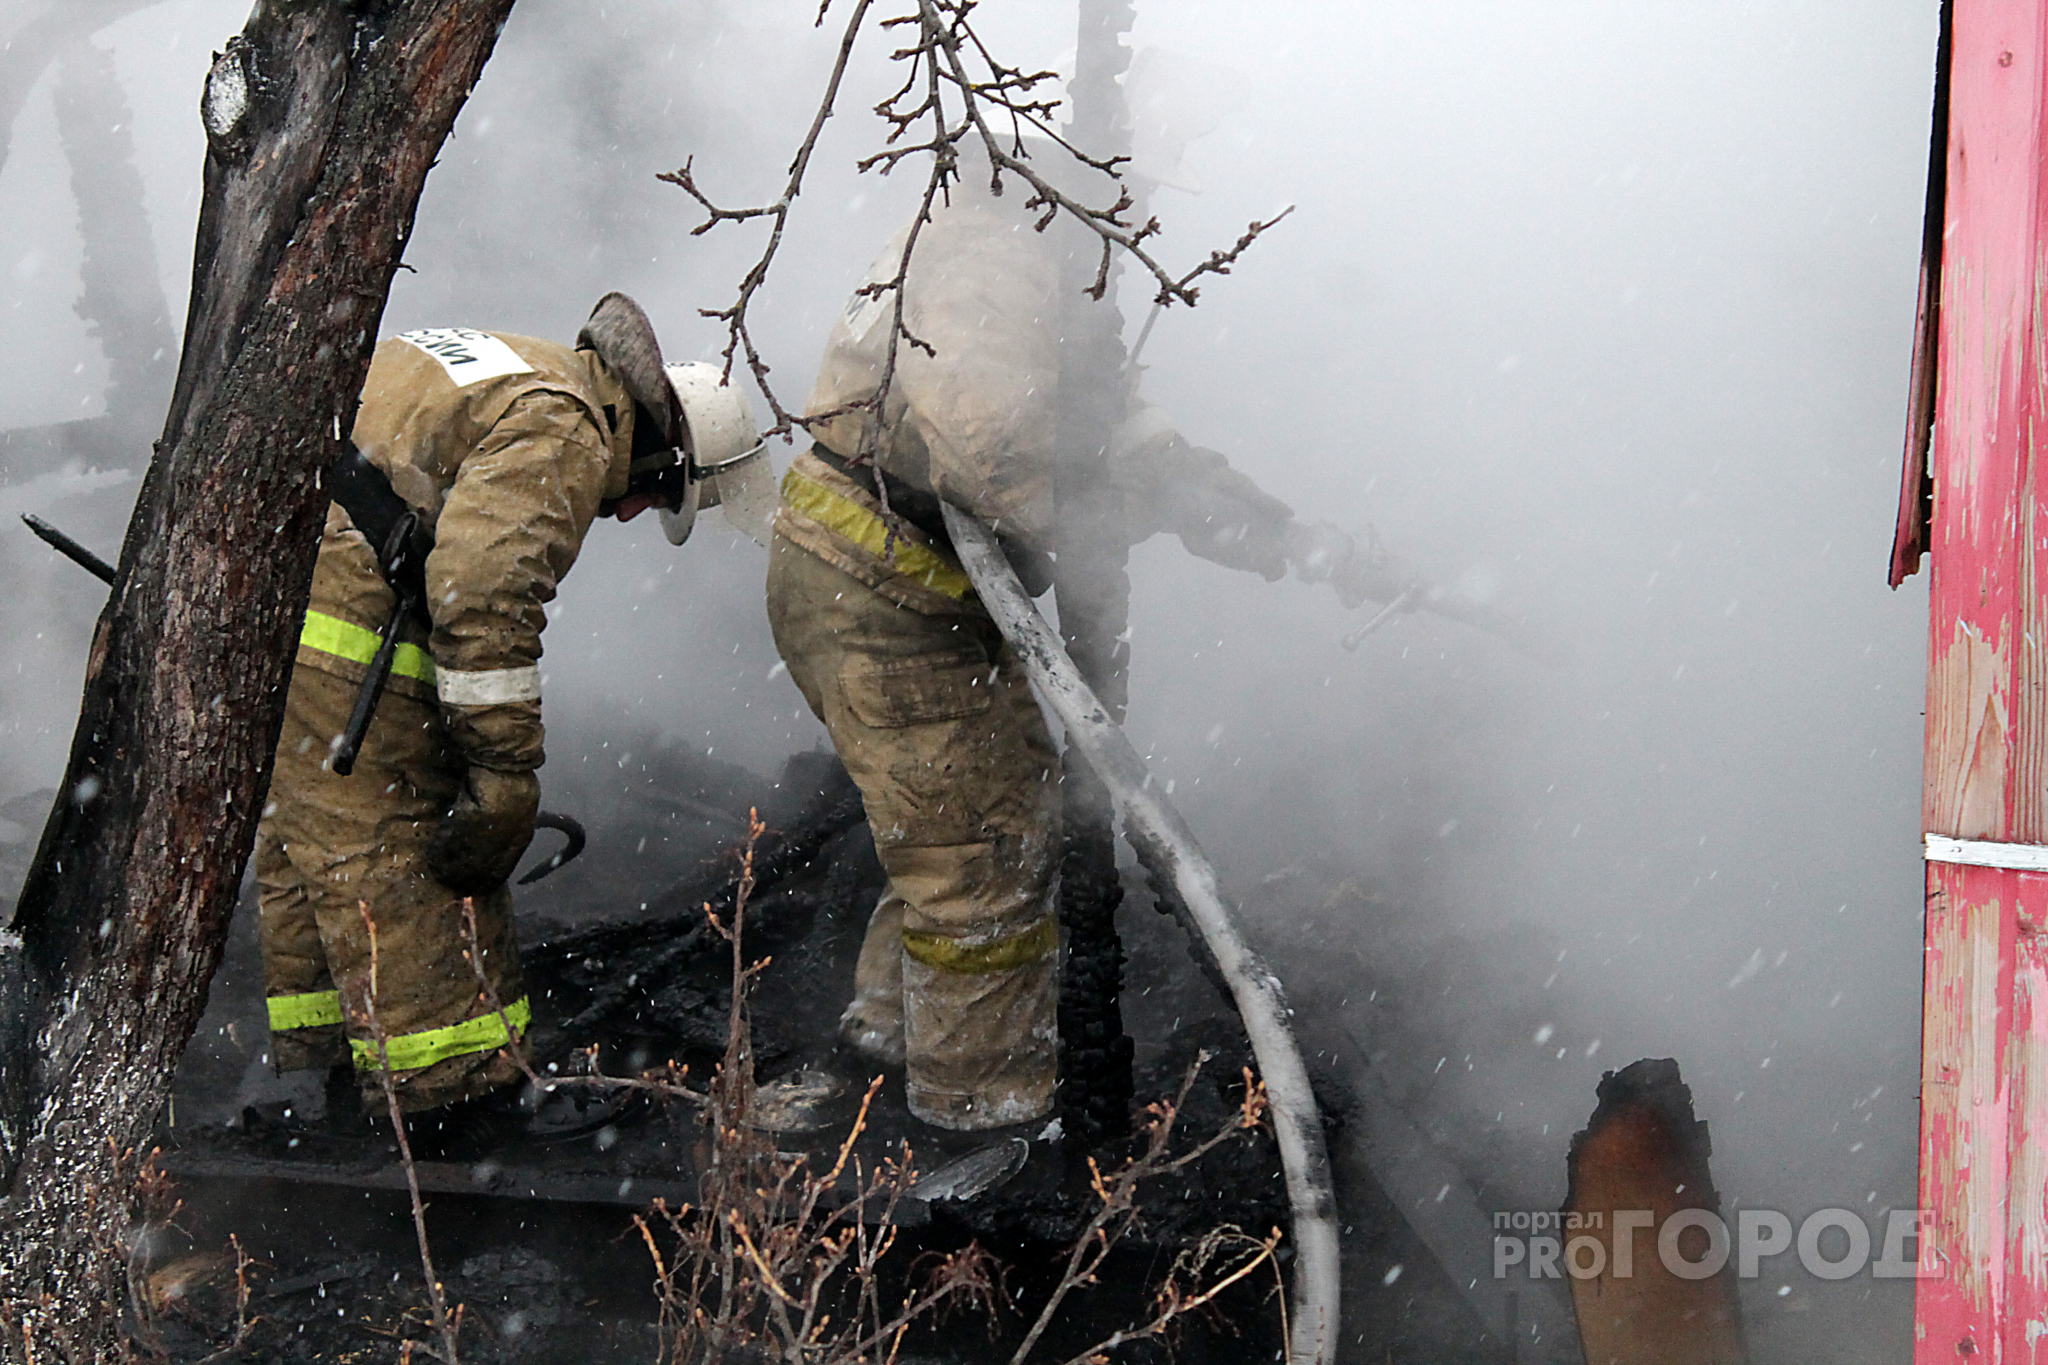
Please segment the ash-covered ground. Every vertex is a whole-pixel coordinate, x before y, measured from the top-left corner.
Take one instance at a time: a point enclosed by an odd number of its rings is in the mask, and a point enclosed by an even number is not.
[[[860,1081],[831,1041],[863,925],[882,883],[856,793],[829,754],[796,754],[773,783],[681,747],[654,742],[616,750],[602,783],[551,786],[548,804],[576,810],[592,834],[584,857],[522,895],[520,916],[539,1064],[593,1043],[607,1075],[675,1060],[695,1083],[709,1077],[728,1043],[731,949],[703,927],[702,901],[730,890],[747,810],[756,809],[771,829],[757,849],[763,880],[746,913],[745,957],[772,959],[749,995],[757,1079],[836,1072],[854,1081],[817,1132],[774,1134],[776,1146],[830,1156],[852,1117]],[[149,1239],[138,1337],[181,1361],[223,1350],[240,1319],[254,1323],[227,1358],[318,1361],[386,1358],[403,1338],[426,1339],[428,1310],[401,1162],[386,1128],[372,1138],[311,1128],[324,1102],[312,1077],[276,1078],[268,1063],[251,901],[246,896],[203,1023],[187,1055],[161,1136],[181,1213]],[[661,1335],[654,1264],[635,1220],[656,1199],[694,1201],[707,1138],[694,1105],[669,1101],[570,1141],[524,1141],[476,1162],[420,1161],[431,1247],[451,1301],[463,1306],[468,1360],[656,1360]],[[1008,1180],[972,1198],[908,1200],[896,1216],[901,1267],[976,1241],[998,1258],[1007,1307],[954,1315],[912,1336],[923,1359],[961,1359],[1012,1348],[1095,1206],[1082,1152],[1042,1139]],[[1075,1296],[1033,1358],[1057,1360],[1148,1314],[1149,1295],[1177,1254],[1226,1224],[1259,1236],[1288,1222],[1282,1174],[1269,1135],[1228,1140],[1196,1164],[1147,1186],[1140,1219],[1089,1292]],[[1194,966],[1178,926],[1151,910],[1134,870],[1124,929],[1131,957],[1125,1001],[1141,1101],[1175,1095],[1198,1053],[1210,1054],[1187,1094],[1178,1129],[1189,1143],[1230,1124],[1250,1056],[1234,1018]],[[1376,1185],[1352,1165],[1342,1188],[1350,1278],[1348,1359],[1492,1360],[1500,1348]],[[1268,1270],[1174,1333],[1177,1358],[1231,1360],[1270,1356],[1280,1341],[1276,1277]],[[896,1073],[885,1075],[857,1150],[871,1162],[909,1148],[920,1173],[975,1152],[976,1144],[909,1120]],[[1348,1058],[1318,1061],[1333,1144],[1342,1149],[1350,1098],[1339,1076]],[[239,1306],[235,1248],[246,1254],[247,1305]],[[1111,1164],[1127,1147],[1095,1154]]]
[[[539,1065],[595,1043],[604,1073],[623,1076],[672,1059],[698,1084],[712,1075],[728,1041],[732,954],[705,926],[704,903],[728,910],[749,811],[769,827],[757,850],[764,875],[746,916],[746,958],[771,960],[750,994],[756,1076],[765,1083],[818,1068],[854,1080],[820,1131],[776,1140],[824,1156],[846,1130],[859,1080],[832,1042],[863,926],[883,882],[853,787],[829,752],[793,754],[774,780],[648,733],[604,740],[595,760],[550,767],[547,804],[583,819],[591,838],[581,858],[517,896]],[[1283,975],[1317,1087],[1337,1175],[1346,1285],[1345,1361],[1498,1360],[1502,1322],[1451,1279],[1419,1228],[1436,1210],[1404,1210],[1366,1144],[1365,1104],[1396,1111],[1466,1199],[1481,1209],[1544,1207],[1563,1174],[1499,1109],[1502,1096],[1525,1092],[1515,1048],[1556,1016],[1553,940],[1531,925],[1483,941],[1445,928],[1429,900],[1334,852],[1286,864],[1238,893],[1255,938]],[[390,1135],[304,1133],[325,1104],[316,1077],[277,1077],[270,1066],[250,887],[160,1132],[178,1213],[144,1238],[136,1339],[180,1362],[212,1357],[249,1325],[228,1359],[330,1361],[388,1358],[404,1339],[427,1339],[427,1301],[402,1167]],[[420,1162],[431,1245],[472,1360],[657,1360],[661,1335],[654,1266],[634,1216],[696,1200],[706,1134],[693,1105],[641,1105],[624,1123],[560,1143],[527,1142],[478,1162]],[[1139,1101],[1172,1095],[1200,1051],[1208,1053],[1181,1125],[1192,1138],[1228,1120],[1250,1057],[1235,1017],[1196,967],[1179,925],[1155,909],[1140,871],[1127,865],[1125,1022],[1135,1041]],[[927,1359],[963,1359],[1015,1338],[1091,1206],[1076,1160],[1041,1142],[1021,1175],[973,1200],[932,1202],[901,1220],[906,1261],[980,1241],[1008,1267],[1008,1309],[945,1322],[919,1340]],[[1281,1173],[1269,1139],[1226,1144],[1193,1171],[1150,1188],[1141,1223],[1094,1290],[1062,1315],[1062,1341],[1075,1349],[1145,1315],[1146,1295],[1175,1253],[1223,1223],[1258,1232],[1289,1225]],[[1270,1279],[1242,1291],[1227,1318],[1182,1333],[1180,1358],[1247,1359],[1277,1346],[1278,1310]],[[922,1172],[965,1151],[906,1117],[898,1073],[886,1076],[859,1149],[872,1161],[908,1142]],[[23,859],[47,792],[0,808],[0,874]],[[1521,1360],[1571,1359],[1568,1339],[1555,1357],[1527,1342]],[[559,837],[543,831],[527,863],[539,863]]]

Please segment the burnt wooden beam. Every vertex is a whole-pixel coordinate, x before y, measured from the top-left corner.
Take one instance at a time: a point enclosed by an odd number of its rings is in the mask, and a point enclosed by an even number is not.
[[[74,307],[108,361],[107,415],[123,434],[121,465],[138,468],[145,460],[149,436],[171,387],[178,347],[159,273],[133,134],[133,115],[115,70],[112,53],[79,36],[60,55],[54,98],[59,137],[68,162],[83,249],[80,295]]]
[[[115,588],[97,626],[67,771],[0,953],[0,1308],[3,1358],[90,1360],[111,1353],[135,1150],[147,1142],[179,1055],[202,1010],[261,809],[326,502],[320,476],[350,426],[387,295],[427,173],[493,46],[512,0],[265,0],[212,66],[201,107],[209,144],[187,325],[174,396],[123,545]]]
[[[1122,340],[1123,318],[1112,295],[1097,299],[1089,295],[1100,260],[1095,238],[1075,232],[1060,271],[1064,316],[1054,488],[1058,549],[1053,576],[1062,638],[1070,656],[1113,720],[1122,723],[1128,700],[1129,530],[1107,469],[1107,449],[1126,413],[1134,380]],[[1059,987],[1058,1024],[1061,1040],[1061,1103],[1068,1130],[1089,1146],[1122,1137],[1131,1128],[1133,1040],[1125,1032],[1119,1005],[1126,955],[1115,918],[1125,893],[1117,866],[1115,812],[1108,788],[1070,742],[1062,756],[1062,846],[1058,912],[1067,940]],[[1080,0],[1071,138],[1091,156],[1128,155],[1132,132],[1119,78],[1131,59],[1124,38],[1135,18],[1131,0]],[[1170,882],[1153,888],[1161,898],[1174,895]]]
[[[1645,1059],[1604,1076],[1597,1089],[1598,1105],[1586,1128],[1574,1136],[1569,1153],[1569,1189],[1563,1212],[1600,1231],[1567,1236],[1563,1250],[1586,1365],[1746,1365],[1749,1360],[1737,1300],[1735,1270],[1726,1257],[1713,1273],[1680,1275],[1662,1253],[1660,1238],[1671,1220],[1700,1213],[1721,1217],[1720,1200],[1711,1179],[1708,1125],[1695,1118],[1691,1094],[1673,1059]],[[1675,1252],[1684,1262],[1710,1266],[1713,1233],[1708,1227],[1680,1225]]]
[[[4,167],[11,144],[11,131],[33,88],[56,55],[68,42],[84,38],[132,12],[151,6],[159,0],[47,0],[44,6],[0,37],[0,167]]]

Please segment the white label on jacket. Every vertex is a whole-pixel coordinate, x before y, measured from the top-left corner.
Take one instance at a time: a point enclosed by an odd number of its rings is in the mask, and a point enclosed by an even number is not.
[[[509,669],[474,671],[437,670],[437,690],[440,701],[447,704],[469,706],[488,706],[539,700],[541,693],[538,666],[526,666]]]
[[[428,328],[400,334],[399,339],[425,352],[438,361],[456,386],[464,387],[490,379],[533,372],[533,367],[503,341],[484,332],[462,328]]]

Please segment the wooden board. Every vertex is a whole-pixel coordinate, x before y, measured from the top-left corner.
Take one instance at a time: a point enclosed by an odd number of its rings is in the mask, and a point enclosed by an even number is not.
[[[1933,836],[2028,845],[2048,844],[2048,676],[2044,676],[2044,507],[2031,444],[2044,414],[2042,132],[2048,4],[1957,0],[1954,12],[1934,451],[1924,829]],[[1924,1276],[1917,1285],[1915,1359],[2041,1360],[2048,1327],[2048,1205],[2043,1205],[2048,1133],[2048,967],[2039,935],[2048,918],[2048,877],[2034,870],[1928,862],[1919,1202],[1934,1218],[1920,1248]]]

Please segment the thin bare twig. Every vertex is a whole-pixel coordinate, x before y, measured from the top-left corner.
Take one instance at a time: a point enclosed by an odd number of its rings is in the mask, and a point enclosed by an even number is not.
[[[748,309],[755,294],[765,282],[781,244],[791,208],[801,192],[811,158],[824,127],[834,111],[841,84],[857,38],[872,0],[856,0],[841,38],[838,53],[817,110],[790,167],[783,193],[773,204],[738,210],[721,208],[700,190],[693,176],[693,158],[675,172],[661,174],[658,179],[681,187],[703,207],[709,216],[691,232],[702,236],[722,222],[740,222],[766,216],[775,220],[761,255],[743,277],[735,303],[723,309],[700,310],[701,315],[728,323],[728,343],[723,353],[726,379],[730,380],[736,353],[743,351],[748,365],[776,420],[766,436],[786,436],[800,421],[782,407],[767,379],[770,368],[760,355],[748,326]],[[832,0],[823,0],[815,24],[821,27]]]
[[[567,1075],[555,1074],[542,1075],[533,1064],[525,1044],[525,1032],[515,1025],[495,985],[484,968],[473,899],[466,896],[463,900],[464,952],[478,983],[480,998],[500,1022],[508,1040],[502,1050],[539,1094],[570,1087],[643,1090],[665,1098],[677,1098],[702,1105],[707,1096],[680,1083],[687,1070],[672,1061],[660,1067],[644,1069],[638,1077],[614,1077],[598,1071],[595,1045],[585,1051],[587,1072]]]
[[[960,48],[974,0],[917,0],[927,40],[945,57],[944,72],[963,97],[963,116],[980,139],[990,159],[997,182],[1005,170],[1025,181],[1033,190],[1024,207],[1045,210],[1037,226],[1042,230],[1063,213],[1102,239],[1102,255],[1096,278],[1085,292],[1098,301],[1105,296],[1113,251],[1120,248],[1145,268],[1159,286],[1154,301],[1168,306],[1176,302],[1193,307],[1200,293],[1193,282],[1206,274],[1224,275],[1257,238],[1292,212],[1292,205],[1267,221],[1254,220],[1231,249],[1212,251],[1207,259],[1179,276],[1172,273],[1142,244],[1162,230],[1156,216],[1135,227],[1123,218],[1134,202],[1121,183],[1124,158],[1093,159],[1059,138],[1060,144],[1077,160],[1118,182],[1119,199],[1107,209],[1092,208],[1068,196],[1034,170],[1019,145],[1015,153],[1005,151],[984,117],[980,101],[993,99],[1017,118],[1056,138],[1043,115],[1027,113],[1004,101],[1003,68],[995,67],[995,80],[978,80],[969,73]]]
[[[167,1355],[167,1346],[156,1324],[156,1314],[141,1268],[152,1238],[136,1235],[127,1248],[125,1281],[134,1333],[146,1351],[161,1357]],[[182,1206],[156,1162],[157,1153],[153,1151],[137,1165],[130,1196],[137,1221],[144,1227],[171,1228]],[[117,1182],[136,1153],[132,1150],[124,1154],[110,1137],[107,1144]]]
[[[379,984],[379,948],[375,923],[367,901],[358,904],[368,937],[370,966],[367,983],[356,1004],[375,1042],[378,1059],[378,1076],[399,1151],[410,1200],[410,1209],[429,1299],[433,1328],[440,1341],[439,1351],[424,1347],[446,1365],[459,1365],[457,1342],[460,1314],[450,1315],[443,1288],[433,1262],[416,1167],[389,1059],[388,1038],[379,1021],[376,1006]]]
[[[739,887],[729,920],[705,906],[711,927],[731,944],[732,1002],[726,1054],[704,1110],[708,1150],[700,1160],[702,1203],[675,1209],[660,1202],[636,1224],[654,1262],[662,1328],[662,1360],[702,1365],[749,1353],[822,1365],[845,1365],[893,1357],[912,1322],[955,1299],[984,1300],[993,1286],[986,1255],[973,1245],[944,1260],[919,1289],[888,1307],[876,1283],[879,1263],[896,1243],[892,1223],[902,1191],[911,1179],[909,1156],[870,1172],[855,1154],[881,1081],[872,1081],[829,1167],[814,1171],[807,1156],[781,1153],[753,1126],[752,1050],[747,995],[764,962],[748,960],[744,945],[748,899],[752,889],[752,845],[764,829],[754,814]],[[851,1197],[837,1200],[851,1173]],[[663,1232],[676,1243],[673,1255],[665,1251]]]
[[[1141,1151],[1113,1174],[1105,1175],[1093,1157],[1089,1158],[1091,1183],[1100,1204],[1072,1245],[1060,1280],[1012,1357],[1009,1365],[1023,1365],[1071,1291],[1096,1282],[1096,1274],[1118,1241],[1137,1219],[1139,1187],[1150,1178],[1182,1169],[1227,1140],[1260,1126],[1267,1108],[1263,1086],[1245,1069],[1246,1095],[1237,1112],[1208,1137],[1177,1153],[1170,1148],[1173,1131],[1197,1076],[1211,1054],[1199,1051],[1174,1098],[1148,1104]]]
[[[229,1342],[198,1360],[194,1365],[209,1365],[238,1355],[243,1348],[252,1329],[261,1319],[250,1317],[248,1311],[251,1294],[248,1271],[253,1262],[241,1245],[237,1236],[231,1232],[229,1239],[235,1258],[236,1302],[236,1315],[234,1332]]]
[[[908,158],[928,154],[932,168],[893,277],[861,287],[860,296],[894,296],[889,344],[876,393],[829,410],[800,416],[783,405],[750,330],[749,311],[773,264],[826,122],[835,111],[844,76],[872,0],[857,0],[843,29],[834,66],[778,200],[746,208],[723,208],[697,182],[693,159],[659,178],[686,191],[707,214],[692,234],[708,233],[722,223],[773,220],[762,253],[745,274],[732,304],[699,312],[727,324],[726,375],[742,354],[775,419],[765,435],[785,438],[842,416],[865,416],[857,464],[872,460],[894,378],[900,341],[931,354],[931,346],[910,332],[903,317],[905,284],[918,233],[930,217],[932,205],[957,178],[961,142],[972,137],[988,155],[991,193],[1002,194],[1004,174],[1015,175],[1031,189],[1024,208],[1042,210],[1036,226],[1042,231],[1064,215],[1101,239],[1101,259],[1088,295],[1099,300],[1106,294],[1114,252],[1125,251],[1153,278],[1158,305],[1195,305],[1203,275],[1226,275],[1253,242],[1292,212],[1291,206],[1269,219],[1252,221],[1238,240],[1178,274],[1166,267],[1146,244],[1162,230],[1156,216],[1135,224],[1126,217],[1136,202],[1123,182],[1128,157],[1095,157],[1069,140],[1054,122],[1063,102],[1041,91],[1058,75],[1005,64],[996,57],[971,23],[977,0],[915,0],[915,9],[880,21],[883,30],[913,28],[914,39],[889,55],[906,66],[902,84],[873,109],[887,129],[882,148],[855,161],[857,171],[887,174]],[[1044,137],[1072,161],[1107,178],[1118,194],[1106,207],[1091,206],[1065,193],[1029,162],[1026,133]],[[886,489],[876,480],[886,524],[896,530]],[[833,0],[823,0],[816,19],[821,26]],[[991,113],[1008,127],[1006,136],[991,125]],[[913,130],[929,120],[928,136],[914,137]]]
[[[1169,1335],[1184,1317],[1214,1302],[1226,1290],[1248,1277],[1261,1265],[1278,1266],[1275,1253],[1284,1236],[1278,1228],[1271,1229],[1265,1239],[1254,1238],[1227,1224],[1210,1231],[1195,1246],[1182,1251],[1154,1295],[1155,1309],[1152,1317],[1142,1324],[1116,1331],[1068,1359],[1062,1365],[1088,1365],[1108,1359],[1107,1352],[1132,1342]],[[1215,1262],[1234,1250],[1239,1256],[1211,1278]],[[1191,1292],[1183,1286],[1189,1283],[1196,1287]]]

